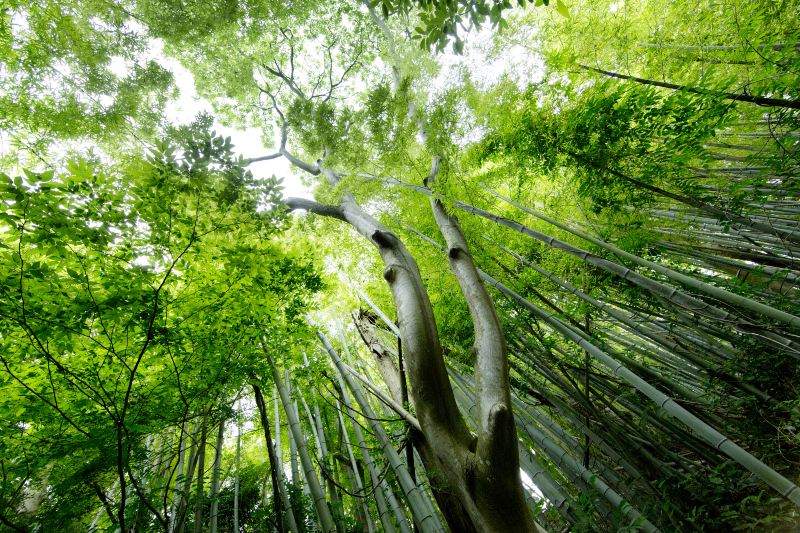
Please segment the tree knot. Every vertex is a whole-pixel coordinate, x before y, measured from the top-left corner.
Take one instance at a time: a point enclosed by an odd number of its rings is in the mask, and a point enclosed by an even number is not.
[[[454,246],[456,247],[451,247],[448,251],[448,256],[452,259],[457,259],[463,252],[464,254],[464,250],[460,247]]]
[[[379,247],[388,248],[392,246],[392,239],[393,235],[385,231],[377,230],[372,233],[371,238]]]

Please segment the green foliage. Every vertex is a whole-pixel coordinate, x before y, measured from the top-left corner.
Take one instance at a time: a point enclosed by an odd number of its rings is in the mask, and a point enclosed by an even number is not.
[[[2,349],[4,405],[31,405],[30,409],[3,408],[10,417],[0,437],[4,456],[20,458],[5,465],[4,506],[17,505],[42,483],[56,488],[59,498],[49,498],[36,519],[66,523],[88,513],[87,502],[95,498],[92,479],[132,465],[146,437],[175,424],[189,408],[241,384],[253,367],[242,348],[254,341],[253,322],[276,326],[303,314],[309,296],[321,288],[320,278],[308,262],[285,255],[267,240],[284,224],[276,181],[255,181],[232,154],[231,142],[206,131],[203,119],[191,126],[175,130],[173,138],[160,143],[151,159],[130,162],[123,168],[108,168],[86,159],[71,161],[68,173],[27,173],[25,177],[3,177],[3,209]],[[30,488],[23,490],[14,480],[30,480]]]
[[[154,126],[161,121],[161,112],[168,97],[172,96],[172,75],[155,61],[140,56],[145,50],[145,40],[140,32],[130,25],[124,9],[113,3],[91,0],[72,2],[49,0],[42,2],[13,1],[5,4],[0,29],[0,61],[6,82],[0,91],[0,128],[20,148],[27,147],[40,158],[47,156],[47,150],[55,139],[106,142],[119,138],[125,129],[135,123],[145,132],[152,133]],[[25,149],[15,156],[28,165]]]
[[[287,123],[298,136],[301,144],[308,154],[318,154],[323,156],[347,135],[347,131],[352,120],[352,114],[346,109],[338,110],[331,104],[324,101],[317,103],[297,98],[287,110]]]
[[[388,166],[394,166],[404,159],[413,146],[413,137],[416,132],[416,125],[409,115],[409,105],[411,101],[410,86],[410,78],[403,78],[397,90],[392,90],[388,83],[381,83],[370,89],[367,94],[364,111],[370,142],[383,163]]]
[[[343,399],[304,315],[317,307],[324,321],[338,326],[357,370],[377,382],[371,359],[345,318],[361,304],[349,286],[357,286],[393,317],[393,303],[374,247],[338,220],[286,216],[278,178],[255,179],[229,140],[214,133],[214,124],[253,127],[310,176],[339,176],[339,184],[317,188],[317,199],[334,205],[347,193],[405,240],[425,280],[447,362],[469,376],[475,327],[444,256],[406,227],[440,241],[428,198],[373,177],[386,176],[421,185],[435,157],[442,158],[433,189],[450,212],[458,214],[475,263],[530,302],[557,317],[783,475],[796,478],[798,411],[795,333],[752,312],[693,291],[643,267],[619,276],[553,245],[556,238],[609,261],[624,262],[599,245],[502,202],[479,185],[484,184],[569,227],[712,285],[797,314],[795,243],[675,199],[677,195],[794,232],[797,226],[797,113],[722,99],[721,91],[797,99],[797,3],[753,3],[722,11],[714,2],[572,2],[508,18],[512,2],[375,0],[389,26],[379,25],[356,3],[188,2],[141,0],[120,5],[98,0],[51,2],[11,2],[0,18],[0,60],[9,82],[0,89],[0,130],[10,138],[0,177],[0,518],[4,527],[86,530],[106,496],[112,514],[137,530],[163,530],[164,510],[175,496],[187,496],[189,528],[197,500],[207,518],[212,500],[178,476],[179,438],[201,418],[228,418],[231,405],[252,384],[269,389],[271,369],[264,349],[320,414],[328,454],[316,453],[311,421],[301,412],[301,427],[318,467],[354,493],[344,436],[356,437],[338,424],[337,403]],[[565,502],[533,504],[548,530],[635,530],[625,510],[634,507],[662,530],[791,530],[794,512],[762,484],[621,379],[620,368],[607,369],[512,298],[493,294],[509,349],[515,416],[536,423],[566,454],[551,452],[520,431],[522,449],[531,449]],[[436,58],[380,33],[402,33],[429,49],[463,51],[466,30],[487,24],[514,27],[495,40],[498,60],[513,61],[512,45],[545,58],[544,82],[522,88],[509,79],[492,80],[480,89],[466,64],[456,76],[434,77]],[[236,462],[228,438],[222,448],[220,516],[232,516],[234,477],[239,481],[238,511],[242,531],[271,531],[275,513],[264,452],[260,425],[241,411],[243,451]],[[156,129],[172,83],[171,75],[147,54],[154,37],[194,75],[198,91],[215,110],[187,125]],[[629,502],[617,509],[562,463],[568,453]],[[543,235],[538,241],[457,209],[461,201],[518,222]],[[604,77],[575,65],[591,65],[700,90],[701,94]],[[331,506],[344,531],[357,530],[362,497],[345,495]],[[305,531],[316,529],[315,509],[300,485],[288,486],[294,510]],[[672,297],[632,283],[634,272],[664,285]],[[393,414],[384,414],[396,447],[408,437]],[[574,286],[567,290],[520,261],[519,257]],[[441,471],[426,473],[433,488],[450,490]],[[73,140],[51,165],[53,140]],[[112,519],[100,512],[99,527],[114,531]],[[286,423],[277,429],[287,461]],[[367,434],[367,450],[378,457],[376,440]],[[389,349],[395,339],[382,329]],[[674,295],[691,295],[691,306]]]
[[[423,48],[434,49],[440,53],[452,41],[452,49],[457,55],[463,52],[464,42],[458,30],[467,31],[466,27],[479,28],[488,21],[495,28],[503,29],[507,27],[507,23],[504,19],[504,11],[513,8],[511,0],[460,0],[451,2],[439,0],[372,0],[369,4],[371,8],[379,7],[386,18],[394,15],[406,17],[413,13],[418,18],[421,24],[414,28],[414,38],[418,40]],[[549,6],[549,0],[517,0],[516,5],[521,8],[529,4],[537,6]],[[569,17],[569,12],[563,1],[557,0],[556,9],[562,16]]]
[[[728,105],[710,98],[679,92],[660,92],[653,88],[612,81],[594,85],[575,98],[568,109],[555,109],[537,104],[543,94],[534,87],[528,90],[517,102],[518,110],[508,122],[509,126],[501,125],[472,151],[479,163],[492,160],[494,153],[517,162],[523,161],[543,170],[552,169],[557,162],[571,158],[577,194],[588,199],[593,210],[618,210],[623,206],[640,206],[654,201],[653,193],[640,187],[634,187],[621,176],[635,176],[638,181],[704,198],[691,171],[692,167],[708,165],[709,161],[704,145],[735,116]]]

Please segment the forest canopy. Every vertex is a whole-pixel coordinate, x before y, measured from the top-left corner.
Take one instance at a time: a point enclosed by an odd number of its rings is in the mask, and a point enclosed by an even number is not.
[[[800,522],[800,262],[800,159],[800,4],[793,2],[624,0],[612,1],[393,0],[314,2],[170,0],[9,0],[0,20],[0,531],[216,532],[796,531]],[[198,96],[190,119],[171,113],[189,80]],[[304,183],[307,195],[287,196],[286,184]]]

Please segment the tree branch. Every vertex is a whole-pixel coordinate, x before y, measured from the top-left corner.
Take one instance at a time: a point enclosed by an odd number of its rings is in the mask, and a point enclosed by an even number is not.
[[[448,261],[465,298],[471,317],[475,334],[473,349],[475,360],[476,394],[478,401],[478,453],[481,458],[490,462],[492,469],[509,465],[514,470],[518,470],[518,465],[512,459],[518,456],[514,453],[509,453],[509,445],[516,449],[516,431],[511,412],[511,402],[509,386],[509,374],[504,334],[494,304],[474,264],[463,232],[456,216],[448,213],[439,198],[432,196],[430,201],[436,223],[447,244]],[[425,185],[432,185],[439,170],[438,158],[434,157],[430,174],[425,180]]]
[[[244,160],[244,165],[249,165],[253,163],[275,159],[282,157],[284,153],[278,152],[263,156],[248,158]]]
[[[297,210],[305,210],[320,215],[334,218],[345,221],[344,214],[339,206],[323,204],[310,200],[302,198],[290,197],[285,200],[286,205],[290,211]]]

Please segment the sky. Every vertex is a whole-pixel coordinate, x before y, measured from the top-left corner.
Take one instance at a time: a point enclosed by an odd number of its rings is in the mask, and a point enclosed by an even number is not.
[[[439,55],[441,70],[431,87],[431,94],[442,92],[459,78],[462,67],[469,70],[475,83],[485,88],[497,82],[505,74],[523,87],[532,81],[539,81],[544,72],[542,59],[519,45],[513,46],[498,57],[491,53],[491,45],[494,32],[488,25],[475,33],[467,40],[463,55],[454,55],[450,49]],[[154,42],[151,52],[161,65],[173,72],[176,84],[180,92],[179,98],[169,103],[165,114],[170,122],[185,124],[191,122],[199,112],[206,111],[213,115],[211,104],[198,96],[194,86],[194,76],[176,60],[165,55],[161,42]],[[254,163],[249,168],[256,178],[276,176],[284,179],[284,197],[295,197],[312,198],[311,189],[303,184],[299,176],[286,159],[282,158]],[[265,149],[261,142],[261,133],[260,129],[236,130],[216,123],[214,129],[223,136],[230,136],[236,151],[246,158],[271,154],[275,149]],[[482,133],[477,131],[472,135],[467,135],[466,141],[475,141]]]
[[[166,110],[166,118],[173,123],[189,124],[199,112],[205,111],[213,115],[211,104],[198,96],[194,86],[194,79],[191,73],[175,60],[160,53],[158,59],[159,63],[173,73],[180,95],[177,99],[169,103]],[[254,163],[248,167],[256,178],[267,178],[273,175],[283,179],[284,197],[296,197],[313,198],[309,188],[305,187],[286,159],[281,157],[276,159]],[[221,136],[230,136],[236,152],[246,158],[262,156],[274,152],[274,149],[264,149],[261,140],[261,131],[257,129],[237,130],[215,123],[215,129]]]

